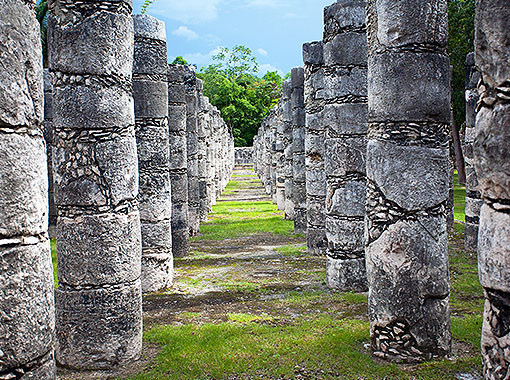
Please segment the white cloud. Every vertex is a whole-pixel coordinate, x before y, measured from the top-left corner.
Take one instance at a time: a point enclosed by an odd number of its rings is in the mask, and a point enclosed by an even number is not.
[[[257,49],[257,51],[260,55],[265,56],[269,55],[268,54],[268,53],[265,49],[261,48]]]
[[[259,8],[274,8],[281,7],[287,5],[285,1],[281,0],[250,0],[247,4],[248,7]]]
[[[180,26],[180,27],[173,31],[172,32],[173,35],[186,38],[190,40],[194,40],[199,38],[198,34],[192,30],[185,26]]]
[[[265,75],[268,72],[272,72],[276,71],[279,75],[283,77],[285,75],[282,70],[270,64],[260,64],[259,66],[259,70],[258,75],[261,76]]]
[[[217,54],[220,52],[220,48],[218,47],[206,53],[188,53],[183,55],[183,58],[190,64],[194,64],[202,66],[207,65],[209,65],[212,61],[212,56]]]
[[[216,19],[218,15],[218,6],[224,0],[160,0],[152,3],[150,10],[150,14],[162,16],[172,19],[191,24],[195,24]]]

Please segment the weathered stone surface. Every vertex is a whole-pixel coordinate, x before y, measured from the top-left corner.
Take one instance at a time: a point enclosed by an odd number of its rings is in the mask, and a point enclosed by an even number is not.
[[[99,368],[109,368],[133,361],[140,355],[142,343],[140,337],[142,333],[141,299],[140,294],[141,284],[139,280],[132,282],[106,288],[100,288],[84,289],[77,291],[60,286],[56,291],[57,327],[57,360],[62,366],[82,369]]]
[[[465,226],[465,249],[473,252],[477,251],[479,222],[480,209],[483,202],[478,191],[478,178],[474,166],[473,145],[476,133],[476,111],[479,98],[477,89],[477,85],[480,79],[480,75],[475,67],[474,53],[469,53],[466,58],[466,124],[464,146],[464,152],[466,175]]]
[[[92,4],[76,1],[56,0],[51,2],[48,24],[50,69],[53,77],[54,123],[54,146],[53,155],[55,190],[55,200],[59,213],[57,225],[57,254],[58,271],[62,279],[56,294],[57,312],[57,361],[63,366],[79,369],[109,368],[131,362],[140,355],[142,339],[140,220],[137,201],[139,180],[132,85],[134,38],[130,1],[109,2],[99,1]],[[138,109],[148,113],[148,105],[143,105]],[[143,87],[141,93],[148,94]]]
[[[510,98],[509,94],[510,82],[510,37],[508,31],[510,27],[510,2],[499,0],[491,0],[476,3],[475,36],[475,61],[481,75],[481,80],[477,86],[480,97],[476,118],[475,137],[473,148],[474,163],[483,205],[481,208],[478,245],[480,278],[486,297],[481,347],[484,369],[484,378],[490,380],[501,380],[510,377],[510,213]]]
[[[48,230],[50,238],[54,238],[57,218],[57,211],[54,199],[53,170],[52,162],[53,130],[53,92],[51,74],[46,68],[43,73],[44,87],[44,120],[43,124],[44,132],[44,137],[46,144],[47,163],[48,173],[48,204],[49,208],[48,223],[49,223]]]
[[[365,17],[365,1],[339,1],[325,9],[324,54],[324,89],[318,92],[318,97],[322,97],[326,100],[321,119],[325,129],[324,154],[324,169],[326,180],[326,195],[325,200],[327,251],[327,283],[329,287],[344,291],[367,291],[364,257],[364,247],[365,185],[367,117],[367,47]]]
[[[2,66],[0,73],[0,161],[2,165],[0,171],[0,377],[6,379],[27,379],[52,380],[56,379],[54,352],[55,321],[53,272],[48,235],[48,175],[43,126],[43,76],[39,26],[34,14],[35,2],[7,0],[2,3],[4,10],[0,16],[0,59]]]
[[[142,292],[152,292],[167,288],[172,284],[173,277],[172,268],[171,203],[170,162],[168,116],[168,93],[165,24],[149,15],[133,15],[135,37],[133,75],[133,84],[140,191],[138,196],[140,212],[142,255],[142,280]]]
[[[306,117],[305,130],[306,199],[307,221],[307,252],[313,255],[325,255],[327,243],[325,227],[326,175],[324,170],[325,152],[325,125],[322,119],[324,115],[324,105],[318,93],[324,88],[324,51],[322,42],[314,42],[303,45],[304,75],[304,90]]]
[[[369,44],[368,85],[369,126],[367,154],[366,249],[366,262],[369,290],[369,307],[372,347],[378,357],[396,361],[413,362],[443,357],[451,351],[446,211],[449,175],[448,144],[450,113],[450,69],[446,52],[447,32],[447,1],[424,0],[367,0],[367,27]]]
[[[169,84],[168,91],[169,143],[172,214],[171,218],[172,232],[172,251],[174,257],[183,257],[188,255],[189,251],[189,233],[190,229],[188,203],[188,161],[186,128],[187,130],[187,116],[185,76],[189,72],[185,65],[168,65],[168,82]]]
[[[186,104],[186,132],[187,154],[188,194],[188,204],[190,235],[194,236],[199,232],[200,218],[200,195],[199,191],[198,146],[198,91],[196,74],[193,66],[186,66],[185,80],[186,96],[185,94]]]
[[[305,172],[306,168],[305,153],[305,121],[306,115],[304,101],[304,68],[299,67],[291,69],[291,84],[292,90],[290,100],[292,108],[292,126],[293,130],[292,139],[293,161],[292,165],[293,177],[294,225],[294,229],[295,233],[306,234],[307,225],[306,208],[306,177]]]
[[[130,213],[126,215],[110,214],[82,215],[72,218],[61,217],[57,226],[57,249],[59,254],[58,271],[59,283],[75,287],[100,286],[107,286],[124,282],[134,282],[140,277],[140,248],[141,244],[140,234],[140,219],[138,213]]]

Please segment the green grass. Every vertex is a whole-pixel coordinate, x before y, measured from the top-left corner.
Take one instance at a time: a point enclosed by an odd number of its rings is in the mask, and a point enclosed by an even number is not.
[[[310,378],[338,379],[340,374],[342,379],[348,380],[363,379],[397,380],[426,379],[454,379],[457,372],[471,370],[479,358],[473,358],[425,363],[409,369],[401,368],[394,364],[375,362],[363,348],[363,344],[369,341],[369,322],[354,319],[337,319],[324,315],[319,315],[312,319],[296,319],[291,322],[278,321],[268,315],[228,314],[228,321],[215,324],[186,324],[182,326],[162,326],[151,329],[146,335],[146,340],[162,346],[162,352],[157,360],[157,364],[145,373],[134,376],[130,380],[163,379],[227,379],[231,374],[239,378],[296,378],[296,364],[309,374]]]
[[[51,239],[50,243],[51,245],[51,252],[53,267],[53,271],[55,288],[59,287],[58,286],[57,266],[57,262],[56,245],[56,239]]]
[[[295,256],[305,256],[307,255],[306,250],[306,245],[302,244],[293,244],[291,245],[283,246],[276,249],[276,251],[284,256],[290,257]]]
[[[251,203],[239,202],[222,202],[212,207],[213,211],[209,216],[211,220],[207,223],[202,224],[200,228],[200,235],[194,238],[193,241],[202,240],[222,240],[232,238],[244,237],[257,234],[266,233],[289,236],[293,234],[293,222],[284,220],[283,213],[277,210],[277,207],[268,201],[260,201]]]
[[[458,183],[458,175],[455,171],[454,180],[454,220],[465,222],[465,204],[466,190],[465,186]]]

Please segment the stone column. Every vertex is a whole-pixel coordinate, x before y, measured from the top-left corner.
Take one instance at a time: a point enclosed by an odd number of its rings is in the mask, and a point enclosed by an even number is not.
[[[44,91],[44,121],[43,125],[45,142],[46,142],[47,163],[48,173],[48,185],[49,223],[48,230],[50,238],[54,238],[56,232],[57,210],[54,200],[53,171],[52,163],[53,125],[52,127],[53,119],[53,92],[51,75],[48,69],[43,69]]]
[[[153,292],[170,287],[173,280],[172,236],[171,223],[171,188],[169,172],[168,96],[166,36],[164,23],[148,15],[134,15],[135,44],[134,49],[133,83],[139,175],[139,202],[142,238],[142,292]]]
[[[292,87],[290,79],[285,81],[284,80],[281,99],[282,105],[282,120],[284,131],[284,150],[285,164],[284,168],[285,188],[285,218],[288,220],[294,220],[294,194],[293,165],[293,137],[292,114],[292,106],[291,101]]]
[[[34,14],[35,1],[5,0],[0,18],[0,61],[2,65],[0,72],[0,160],[2,164],[0,176],[0,377],[4,379],[27,379],[56,380],[54,353],[54,337],[55,321],[53,272],[48,235],[48,181],[46,151],[42,125],[44,112],[43,75],[39,25]]]
[[[306,117],[305,132],[306,189],[307,195],[306,209],[307,213],[307,252],[313,255],[325,255],[327,246],[325,227],[326,218],[325,214],[326,186],[326,174],[324,169],[325,151],[325,125],[323,121],[323,112],[325,104],[324,91],[324,77],[323,42],[318,42],[303,44],[303,52],[305,76],[305,82],[304,89]]]
[[[282,103],[280,100],[275,107],[276,113],[276,132],[277,132],[275,145],[276,155],[275,159],[276,161],[276,202],[278,210],[285,211],[285,165],[286,161],[284,153],[284,137],[285,127],[283,122],[282,113]],[[246,149],[245,152],[249,152]]]
[[[505,0],[477,1],[475,24],[475,59],[481,78],[478,88],[480,99],[476,121],[475,141],[473,146],[475,167],[483,204],[481,208],[478,241],[479,274],[481,283],[485,291],[485,307],[482,331],[481,349],[484,367],[484,380],[502,380],[510,378],[510,63],[510,3]]]
[[[168,65],[168,98],[170,165],[171,193],[172,213],[171,219],[172,231],[172,247],[173,257],[186,257],[189,253],[189,243],[190,233],[188,206],[188,184],[187,161],[187,143],[186,139],[187,123],[187,114],[185,77],[189,69],[183,65]]]
[[[58,208],[57,235],[57,254],[59,286],[56,292],[57,348],[57,360],[62,366],[79,369],[91,369],[110,368],[131,362],[140,356],[142,344],[141,245],[140,219],[137,202],[138,190],[138,170],[132,85],[133,51],[134,34],[130,0],[115,2],[99,1],[89,2],[62,0],[50,1],[50,16],[48,21],[49,59],[53,80],[54,120],[54,145],[53,150],[55,201]]]
[[[291,95],[292,115],[293,139],[292,145],[293,145],[293,176],[294,218],[294,229],[295,233],[305,234],[307,225],[306,200],[306,186],[305,163],[305,119],[304,96],[304,69],[301,67],[291,69],[291,81],[292,91]]]
[[[215,196],[216,191],[215,187],[214,178],[215,174],[214,161],[214,137],[216,120],[216,108],[209,103],[209,125],[207,137],[206,139],[207,143],[207,192],[208,196],[207,200],[208,206],[209,211],[211,211]]]
[[[477,104],[479,100],[477,85],[480,79],[480,75],[475,66],[475,60],[474,53],[469,53],[466,58],[466,119],[465,142],[465,150],[464,154],[466,170],[466,188],[465,211],[465,250],[473,252],[477,252],[480,210],[483,203],[478,188],[478,181],[474,165],[473,146],[476,131],[475,126]]]
[[[326,204],[327,266],[327,283],[329,287],[344,291],[367,291],[365,261],[364,227],[366,186],[366,136],[368,127],[367,104],[367,49],[365,15],[366,2],[362,0],[349,1],[344,0],[327,7],[324,12],[325,24],[323,47],[325,77],[324,81],[326,104],[322,122],[326,130],[324,167],[327,179]]]
[[[188,70],[185,75],[186,95],[186,129],[187,151],[188,185],[188,208],[190,232],[190,236],[194,236],[199,232],[200,220],[200,206],[198,160],[198,115],[197,106],[198,102],[197,97],[198,95],[197,80],[193,66],[186,66]]]
[[[199,215],[201,222],[206,222],[208,219],[209,207],[207,201],[208,195],[207,190],[207,143],[209,124],[209,108],[208,99],[201,94],[198,98],[199,101],[198,106],[198,162],[199,184],[199,198],[200,202]],[[203,88],[203,84],[201,80],[197,80],[197,87],[200,92]]]
[[[447,0],[387,0],[368,0],[367,23],[369,53],[368,66],[369,128],[367,154],[367,181],[366,256],[369,291],[369,311],[372,346],[376,356],[397,361],[412,362],[443,357],[451,351],[446,211],[448,192],[448,147],[450,124],[450,71],[447,50]]]

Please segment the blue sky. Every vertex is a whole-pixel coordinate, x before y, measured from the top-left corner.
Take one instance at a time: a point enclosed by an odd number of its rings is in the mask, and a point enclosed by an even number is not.
[[[323,28],[323,8],[335,2],[334,0],[156,0],[149,8],[147,13],[164,21],[166,25],[168,55],[170,60],[181,54],[190,63],[202,67],[212,63],[211,57],[219,46],[230,47],[239,44],[251,48],[260,65],[259,76],[268,71],[279,71],[281,75],[288,73],[292,67],[302,65],[302,43],[321,40]],[[139,13],[144,0],[134,0],[134,13]]]

